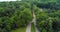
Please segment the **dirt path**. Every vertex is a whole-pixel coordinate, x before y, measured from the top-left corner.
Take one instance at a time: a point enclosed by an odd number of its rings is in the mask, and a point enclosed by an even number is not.
[[[36,26],[36,18],[34,12],[33,13],[33,18],[32,22],[34,23],[35,27],[35,31],[38,32],[39,32],[39,31]],[[27,26],[26,31],[27,32],[31,32],[31,24],[30,22]]]
[[[39,32],[39,31],[36,26],[36,17],[34,11],[33,13],[33,18],[34,16],[33,20],[35,27],[35,31],[38,32]]]

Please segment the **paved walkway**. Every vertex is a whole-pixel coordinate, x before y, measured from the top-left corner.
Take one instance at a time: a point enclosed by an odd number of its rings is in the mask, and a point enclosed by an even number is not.
[[[26,31],[27,32],[31,32],[31,24],[30,22],[27,26]]]
[[[41,32],[36,28],[38,27],[35,27],[36,31],[37,32]]]

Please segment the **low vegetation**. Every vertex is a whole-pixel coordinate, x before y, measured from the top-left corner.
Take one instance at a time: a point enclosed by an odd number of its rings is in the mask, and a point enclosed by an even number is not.
[[[31,28],[31,32],[37,32],[35,30],[35,26],[33,22]]]
[[[26,32],[26,27],[20,27],[22,28],[17,28],[17,29],[10,31],[13,32]]]

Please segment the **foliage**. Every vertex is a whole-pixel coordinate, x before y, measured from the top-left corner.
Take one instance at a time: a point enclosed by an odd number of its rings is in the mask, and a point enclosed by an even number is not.
[[[31,28],[31,32],[36,32],[34,23],[32,23]]]
[[[32,14],[29,7],[30,7],[30,4],[27,2],[21,3],[23,2],[19,2],[15,1],[17,2],[0,2],[0,31],[3,32],[11,32],[9,31],[20,27],[24,27],[31,21],[33,17],[32,18]]]
[[[37,10],[33,9],[35,10],[36,18],[37,23],[36,23],[38,28],[40,31],[41,32],[59,32],[60,30],[59,26],[60,28],[60,19],[59,21],[60,17],[60,10],[55,11],[57,10],[54,10],[44,9],[43,8],[41,12],[41,8]],[[36,7],[36,9],[37,9],[37,8]],[[51,12],[48,12],[49,11]]]

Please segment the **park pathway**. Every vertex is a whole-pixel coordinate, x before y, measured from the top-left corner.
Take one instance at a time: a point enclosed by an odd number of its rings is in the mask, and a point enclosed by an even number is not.
[[[39,31],[36,26],[36,19],[34,11],[33,14],[33,18],[32,22],[31,22],[27,25],[26,32],[31,32],[31,23],[33,22],[35,27],[35,31],[38,32],[39,32]]]
[[[31,32],[31,24],[30,22],[27,26],[26,31],[27,32]]]
[[[36,26],[36,17],[34,11],[33,14],[33,18],[34,16],[33,20],[35,28],[35,32],[39,32],[39,31]]]

